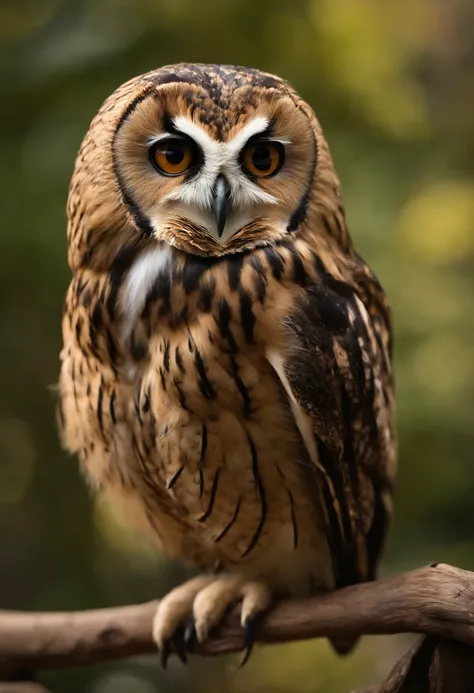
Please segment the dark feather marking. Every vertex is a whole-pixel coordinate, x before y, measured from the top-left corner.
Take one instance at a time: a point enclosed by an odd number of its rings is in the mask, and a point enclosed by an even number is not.
[[[179,346],[176,346],[175,351],[175,361],[177,366],[180,371],[183,375],[186,371],[185,370],[183,359],[180,351]]]
[[[254,342],[254,328],[256,320],[252,310],[252,302],[251,297],[248,292],[241,288],[239,292],[240,302],[241,325],[244,331],[246,341],[250,344]]]
[[[83,291],[87,284],[87,283],[81,275],[79,275],[74,285],[74,296],[76,300],[76,305],[80,304],[79,303],[79,300]],[[84,304],[83,300],[82,303]]]
[[[170,343],[169,339],[164,339],[164,347],[163,362],[163,366],[166,372],[169,372],[170,366]]]
[[[140,103],[148,97],[154,88],[150,86],[145,88],[145,90],[132,100],[122,114],[118,121],[114,135],[114,140],[118,132],[125,122],[134,111]]]
[[[92,293],[89,287],[84,292],[81,303],[85,308],[89,308],[92,300]]]
[[[338,588],[359,582],[360,577],[356,568],[354,557],[354,548],[350,538],[344,538],[341,529],[338,516],[334,506],[334,498],[327,479],[325,475],[320,472],[319,477],[324,499],[325,507],[329,517],[328,526],[328,533],[327,537],[330,548],[336,585]],[[321,460],[329,452],[322,442],[318,438],[318,454]]]
[[[91,317],[90,323],[93,331],[99,332],[103,324],[102,313],[102,306],[98,301],[95,305],[90,317]]]
[[[267,513],[267,507],[265,491],[260,477],[258,465],[258,455],[255,445],[251,436],[247,432],[247,437],[251,452],[252,466],[252,470],[257,490],[260,496],[261,512],[261,517],[256,530],[246,550],[242,553],[241,558],[243,558],[247,556],[257,544],[265,522]]]
[[[302,223],[306,220],[307,216],[309,203],[311,194],[311,185],[312,179],[306,190],[297,207],[292,214],[290,218],[289,222],[287,226],[287,231],[292,232],[296,231]]]
[[[192,255],[194,256],[189,255],[186,260],[181,272],[180,277],[186,294],[189,295],[195,290],[196,290],[202,277],[217,261],[213,258],[209,258]]]
[[[134,402],[134,407],[137,418],[140,425],[141,426],[143,426],[143,421],[141,417],[141,413],[139,403],[139,402],[135,397]]]
[[[215,539],[214,542],[216,543],[220,542],[229,531],[233,525],[236,521],[239,514],[241,503],[241,498],[239,497],[234,513],[232,517],[228,523],[220,533]]]
[[[228,279],[230,288],[232,291],[236,291],[239,288],[241,280],[241,272],[242,272],[244,256],[240,254],[230,256],[227,263]]]
[[[293,266],[293,281],[302,286],[306,286],[307,282],[307,277],[303,261],[300,255],[294,246],[288,245],[288,249],[291,255]]]
[[[206,511],[198,520],[200,522],[205,522],[210,516],[212,512],[215,500],[216,493],[218,485],[219,477],[220,473],[220,469],[217,469],[214,477],[209,499],[209,503],[208,507]]]
[[[113,425],[117,424],[116,423],[115,403],[116,399],[116,394],[115,390],[112,390],[112,392],[110,396],[109,405],[109,411],[111,420]]]
[[[146,461],[141,452],[139,448],[138,443],[134,436],[132,438],[132,448],[134,452],[143,474],[142,474],[141,478],[145,483],[153,492],[154,495],[158,494],[160,497],[162,494],[162,490],[153,481],[146,463]]]
[[[79,345],[81,345],[81,338],[83,323],[83,319],[81,315],[80,314],[77,318],[75,326],[75,334],[76,340]]]
[[[230,356],[230,362],[232,375],[242,399],[243,403],[243,413],[246,419],[250,418],[251,410],[251,399],[249,391],[241,378],[239,373],[239,369],[233,352]]]
[[[260,275],[264,275],[264,267],[260,256],[255,253],[251,253],[249,256],[250,266],[254,269],[256,273]]]
[[[222,336],[227,342],[231,351],[235,353],[237,350],[237,346],[234,337],[230,328],[231,312],[229,304],[225,299],[221,299],[219,305],[218,316],[216,320],[216,323]]]
[[[160,275],[159,279],[155,282],[154,291],[156,298],[161,300],[160,315],[167,315],[171,310],[171,273],[167,272]]]
[[[181,323],[187,323],[189,318],[189,309],[188,304],[185,304],[178,315],[172,317],[170,321],[170,325],[173,326],[173,329],[177,327]]]
[[[99,344],[98,340],[100,329],[102,326],[102,308],[100,302],[97,302],[90,316],[89,327],[89,342],[88,347],[98,361],[102,363],[103,360],[99,351]]]
[[[293,496],[290,490],[286,488],[290,503],[290,507],[291,517],[293,529],[293,548],[296,549],[298,545],[298,529],[297,525],[295,512],[294,501]]]
[[[324,213],[322,216],[322,218],[323,224],[328,235],[332,236],[334,235],[333,230],[330,224],[328,219]]]
[[[216,285],[215,279],[211,276],[208,282],[201,287],[200,288],[198,303],[199,309],[205,313],[210,313],[212,306],[212,301],[214,296]]]
[[[105,336],[106,334],[106,342],[107,350],[111,367],[115,376],[117,376],[117,367],[118,351],[114,339],[110,330],[106,328]]]
[[[203,422],[202,427],[202,431],[201,438],[202,442],[201,444],[200,461],[200,465],[203,466],[205,462],[207,447],[208,438],[207,429],[206,425]]]
[[[136,336],[136,331],[132,331],[130,338],[130,353],[133,359],[137,361],[141,360],[145,357],[146,353],[146,346],[143,342],[137,341]]]
[[[198,349],[196,344],[194,344],[194,352],[195,354],[194,363],[197,370],[198,378],[198,384],[200,391],[206,399],[212,399],[216,397],[216,392],[213,385],[208,378],[206,368],[204,362]]]
[[[178,393],[179,402],[182,409],[186,411],[187,410],[186,397],[184,391],[182,387],[182,382],[174,378],[173,382],[176,389]]]
[[[182,473],[184,469],[184,465],[182,465],[173,476],[170,480],[167,485],[168,490],[172,489]]]
[[[165,392],[166,390],[166,382],[164,373],[163,368],[160,367],[159,369],[159,373],[162,387]]]
[[[99,385],[98,391],[97,402],[97,417],[99,428],[102,438],[105,438],[104,434],[103,419],[103,385],[102,380]]]
[[[116,143],[118,135],[124,123],[140,103],[149,96],[154,87],[150,86],[130,103],[118,121],[113,137],[112,144],[112,156],[114,172],[116,177],[123,200],[129,212],[137,227],[141,230],[143,234],[149,237],[153,237],[153,228],[149,220],[143,213],[140,207],[134,199],[125,182],[125,180],[117,160],[116,149]]]
[[[169,314],[171,307],[170,294],[171,296],[171,285],[172,281],[170,272],[163,273],[157,278],[147,296],[144,307],[141,314],[142,318],[146,319],[150,316],[151,309],[157,301],[161,301],[160,311],[160,315],[165,315]]]
[[[150,408],[150,391],[148,388],[148,390],[145,394],[145,396],[144,401],[142,405],[142,409],[143,413],[147,414],[149,412]]]
[[[255,289],[256,295],[259,302],[263,305],[265,300],[266,292],[266,283],[262,276],[256,275],[254,279]]]
[[[347,303],[333,291],[323,285],[318,285],[311,289],[311,295],[315,298],[317,309],[317,313],[323,326],[336,335],[343,334],[351,328],[347,311]]]
[[[204,476],[202,467],[204,466],[206,457],[208,436],[207,435],[207,428],[204,423],[202,426],[202,439],[200,456],[199,467],[199,478],[200,496],[202,497],[204,490]]]
[[[345,235],[345,228],[338,214],[333,214],[333,217],[338,230],[338,236],[339,240],[340,240],[344,239]]]
[[[348,470],[354,501],[359,502],[360,498],[360,483],[355,452],[354,450],[353,439],[352,423],[355,419],[356,414],[353,410],[351,401],[346,389],[342,382],[341,391],[341,407],[343,415],[344,441],[344,460]],[[361,524],[358,529],[362,529]],[[357,515],[358,520],[361,516]]]
[[[325,266],[323,262],[319,256],[314,250],[310,248],[310,251],[313,261],[316,272],[319,277],[324,280],[326,277],[330,276],[327,271]]]
[[[243,401],[243,412],[245,417],[249,418],[251,411],[251,400],[249,392],[242,380],[240,376],[237,362],[235,356],[237,352],[237,345],[230,329],[230,324],[231,312],[228,302],[222,299],[220,305],[219,316],[216,321],[222,337],[226,340],[230,351],[230,362],[232,375]]]
[[[250,255],[250,263],[254,271],[254,283],[256,295],[259,302],[263,305],[265,299],[266,293],[266,278],[262,262],[259,256],[255,255]]]
[[[319,460],[334,488],[334,496],[339,502],[341,513],[340,522],[342,524],[343,535],[346,542],[350,542],[352,535],[352,528],[350,515],[346,500],[346,494],[344,486],[344,480],[341,468],[341,462],[330,448],[318,437],[317,442]]]
[[[324,278],[324,284],[332,290],[337,294],[344,298],[348,299],[349,301],[353,301],[355,295],[355,291],[354,287],[350,284],[346,282],[336,279],[327,272]]]
[[[274,248],[270,246],[266,246],[264,249],[265,255],[273,276],[277,281],[280,281],[283,275],[284,269],[284,263],[281,257],[278,253]]]

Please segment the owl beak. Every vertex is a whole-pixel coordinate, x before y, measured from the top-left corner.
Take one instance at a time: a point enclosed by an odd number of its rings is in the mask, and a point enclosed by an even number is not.
[[[219,236],[220,239],[223,233],[227,217],[230,207],[230,187],[224,175],[219,174],[216,180],[212,193],[212,211],[216,221],[218,238]]]

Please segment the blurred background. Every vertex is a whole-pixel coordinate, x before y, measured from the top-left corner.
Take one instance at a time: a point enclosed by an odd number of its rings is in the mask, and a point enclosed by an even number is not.
[[[126,79],[161,65],[181,61],[236,63],[261,68],[287,78],[313,106],[326,132],[342,182],[350,228],[358,248],[379,275],[390,296],[395,315],[400,469],[395,521],[382,571],[385,575],[441,560],[474,570],[473,465],[474,433],[474,6],[470,0],[400,0],[291,0],[0,0],[0,190],[0,607],[22,609],[74,609],[131,603],[158,597],[184,577],[184,571],[140,547],[110,511],[91,501],[75,462],[60,450],[55,428],[53,387],[57,379],[62,299],[70,278],[66,260],[65,203],[76,151],[91,119],[103,100]],[[236,671],[237,658],[193,659],[187,670],[174,661],[164,675],[153,656],[78,670],[42,673],[42,681],[55,693],[165,693],[169,691],[342,693],[381,679],[408,645],[407,637],[366,638],[351,658],[338,660],[323,640],[258,650],[245,670]]]

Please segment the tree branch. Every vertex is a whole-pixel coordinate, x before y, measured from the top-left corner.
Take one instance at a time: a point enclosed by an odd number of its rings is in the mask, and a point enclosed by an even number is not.
[[[264,619],[258,631],[257,640],[264,643],[283,642],[320,637],[355,636],[367,634],[424,633],[474,646],[474,573],[441,564],[423,568],[393,578],[346,588],[319,597],[303,600],[290,600],[277,603]],[[151,624],[157,605],[157,601],[138,605],[79,612],[53,613],[39,613],[0,611],[0,666],[29,667],[36,669],[83,665],[157,651],[151,637]],[[239,620],[239,609],[235,608],[226,618],[217,636],[194,650],[199,654],[208,655],[239,651],[244,647]]]

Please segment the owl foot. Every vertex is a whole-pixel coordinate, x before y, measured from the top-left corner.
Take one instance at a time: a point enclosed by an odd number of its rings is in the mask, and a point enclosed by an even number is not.
[[[247,662],[252,651],[258,617],[269,608],[272,600],[272,594],[266,583],[255,581],[247,581],[239,576],[222,575],[218,576],[202,576],[193,579],[173,590],[160,601],[153,623],[153,637],[160,651],[162,666],[166,668],[168,657],[173,649],[181,660],[186,662],[186,650],[191,649],[194,641],[201,643],[205,641],[222,620],[227,610],[237,602],[242,601],[241,622],[244,632],[245,652],[240,666]]]

